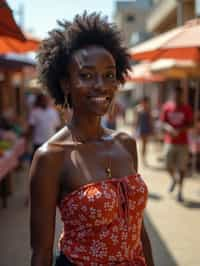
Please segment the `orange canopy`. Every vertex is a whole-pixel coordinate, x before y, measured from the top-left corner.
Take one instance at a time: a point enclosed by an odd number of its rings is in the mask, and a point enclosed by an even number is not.
[[[196,19],[187,22],[184,26],[178,27],[167,32],[153,38],[145,42],[130,49],[129,51],[133,59],[138,60],[154,60],[162,58],[184,59],[189,60],[200,61],[200,19]]]
[[[40,40],[34,38],[23,33],[19,27],[17,25],[13,17],[12,12],[5,0],[0,0],[0,54],[13,53],[23,53],[37,50],[38,47],[40,43]]]
[[[21,40],[24,40],[25,38],[22,32],[18,26],[17,25],[13,17],[12,11],[8,5],[5,0],[0,0],[0,36],[6,36],[14,38]]]
[[[166,59],[161,59],[154,61],[151,65],[151,71],[158,74],[158,73],[166,77],[171,78],[179,78],[177,79],[184,78],[196,78],[200,76],[200,64],[191,60],[184,60]]]
[[[164,81],[164,77],[162,75],[158,74],[156,74],[152,73],[150,69],[151,65],[149,62],[142,62],[138,64],[133,66],[132,67],[131,71],[128,72],[127,81],[132,81],[138,83],[145,83],[156,82],[160,82]]]
[[[9,52],[16,53],[23,53],[32,51],[36,51],[38,48],[41,40],[27,36],[25,41],[21,41],[13,38],[4,36],[0,36],[0,54],[11,53]]]

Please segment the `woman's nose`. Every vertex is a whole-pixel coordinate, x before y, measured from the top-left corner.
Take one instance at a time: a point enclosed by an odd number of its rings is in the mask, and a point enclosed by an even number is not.
[[[95,84],[95,88],[98,89],[104,89],[105,87],[104,81],[102,76],[98,75],[96,77]]]

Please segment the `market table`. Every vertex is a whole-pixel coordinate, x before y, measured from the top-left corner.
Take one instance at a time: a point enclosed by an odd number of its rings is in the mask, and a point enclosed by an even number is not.
[[[6,151],[2,157],[0,157],[0,179],[1,191],[1,195],[3,203],[3,207],[5,207],[7,206],[8,186],[8,182],[11,177],[11,175],[18,165],[19,163],[19,159],[20,157],[25,151],[26,142],[24,138],[19,138],[14,145],[11,150]]]

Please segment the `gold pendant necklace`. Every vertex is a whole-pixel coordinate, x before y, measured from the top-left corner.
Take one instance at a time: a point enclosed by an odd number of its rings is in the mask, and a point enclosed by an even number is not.
[[[108,162],[108,166],[105,167],[105,172],[107,176],[107,178],[110,178],[108,179],[112,178],[111,162],[111,160],[109,157]],[[84,141],[79,138],[81,140],[77,140],[79,139],[75,137],[76,136],[72,134],[72,129],[71,132],[72,139],[74,142],[76,147],[78,146],[78,142],[84,144],[88,143],[86,142],[88,141]]]
[[[107,167],[105,170],[108,178],[112,178],[112,172],[110,167]]]

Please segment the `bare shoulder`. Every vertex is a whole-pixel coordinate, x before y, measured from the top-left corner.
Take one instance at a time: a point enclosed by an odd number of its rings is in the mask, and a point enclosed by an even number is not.
[[[55,147],[56,146],[61,148],[61,149],[68,144],[71,144],[72,139],[71,137],[71,133],[68,128],[67,126],[66,126],[61,129],[48,140],[48,144]]]
[[[49,182],[51,181],[53,182],[58,181],[61,167],[62,169],[62,165],[64,158],[64,151],[63,147],[57,146],[55,146],[47,142],[43,145],[35,152],[31,166],[29,174],[31,180],[38,179]]]
[[[68,141],[68,138],[69,134],[68,129],[64,128],[63,128],[50,139],[45,143],[35,152],[33,160],[31,165],[30,174],[31,178],[35,178],[39,176],[43,178],[49,178],[54,177],[59,175],[59,171],[63,168],[62,167],[64,161],[64,157],[66,149],[66,145]]]
[[[138,170],[138,162],[137,151],[137,147],[135,139],[132,136],[125,132],[119,132],[116,134],[116,138],[123,146],[130,155],[133,161],[134,168],[137,173]]]
[[[42,167],[44,170],[44,166],[50,165],[48,166],[51,168],[52,168],[56,165],[55,164],[59,158],[60,157],[62,156],[63,151],[62,147],[57,146],[55,147],[47,142],[48,143],[43,144],[40,148],[38,148],[34,155],[32,163],[31,168],[35,166],[37,163],[38,167]],[[52,162],[53,164],[53,165],[51,164]]]
[[[136,140],[129,134],[125,132],[118,132],[115,134],[115,138],[121,142],[128,151],[132,153],[135,152],[136,152]]]
[[[131,153],[136,151],[136,142],[135,138],[134,138],[129,134],[127,132],[110,130],[111,129],[106,129],[106,134],[113,138],[113,139],[119,141],[130,153],[131,151]]]

